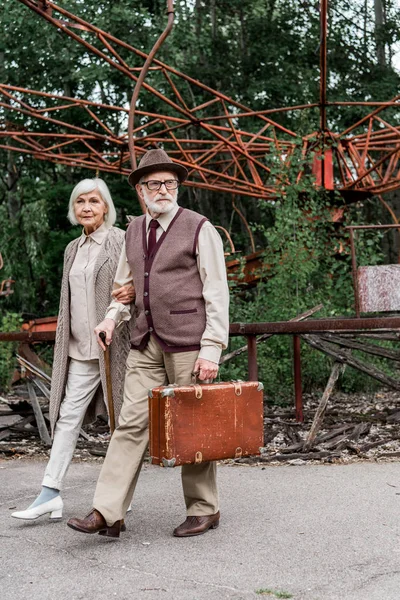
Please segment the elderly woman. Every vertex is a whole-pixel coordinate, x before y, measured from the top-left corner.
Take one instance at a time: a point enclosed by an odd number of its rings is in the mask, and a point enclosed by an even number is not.
[[[81,426],[85,417],[87,422],[93,421],[98,415],[107,413],[104,355],[99,349],[94,332],[95,325],[102,321],[112,296],[119,302],[129,304],[134,298],[133,286],[129,285],[112,292],[113,281],[125,235],[123,231],[114,227],[116,213],[108,187],[102,179],[83,179],[72,191],[69,205],[68,218],[73,225],[83,225],[82,235],[68,245],[65,251],[60,303],[55,348],[50,401],[50,420],[54,440],[42,484],[42,491],[33,503],[25,510],[12,513],[13,518],[31,520],[48,513],[52,519],[62,517],[63,504],[60,491],[75,449]],[[113,396],[117,419],[121,405],[126,356],[129,350],[129,337],[127,325],[125,323],[117,332],[110,350]]]

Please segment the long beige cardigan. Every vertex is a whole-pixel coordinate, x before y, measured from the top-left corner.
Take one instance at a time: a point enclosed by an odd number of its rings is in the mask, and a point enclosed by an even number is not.
[[[58,417],[61,403],[64,398],[68,372],[69,357],[70,313],[69,274],[76,255],[80,237],[68,244],[65,251],[59,311],[53,365],[49,413],[53,436]],[[94,268],[94,277],[96,314],[98,324],[103,320],[108,306],[111,300],[112,287],[125,234],[121,229],[111,227],[107,236],[103,243]],[[122,403],[123,387],[125,372],[125,364],[130,345],[128,323],[125,322],[115,330],[110,352],[113,396],[115,411],[115,417],[117,422]],[[88,423],[94,421],[98,415],[107,415],[108,410],[104,398],[106,398],[106,385],[104,355],[100,349],[99,359],[101,379],[101,383],[86,413],[84,422]]]

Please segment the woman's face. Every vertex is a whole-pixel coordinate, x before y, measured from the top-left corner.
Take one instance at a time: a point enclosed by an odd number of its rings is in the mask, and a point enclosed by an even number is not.
[[[84,227],[86,235],[90,235],[104,223],[104,217],[108,210],[106,203],[104,202],[98,189],[92,191],[78,196],[74,204],[74,210],[77,221]]]

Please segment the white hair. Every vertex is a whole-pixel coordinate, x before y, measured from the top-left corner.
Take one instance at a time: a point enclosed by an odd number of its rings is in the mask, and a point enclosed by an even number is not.
[[[70,197],[67,217],[73,226],[79,224],[76,218],[74,208],[76,199],[81,195],[88,193],[97,189],[108,208],[108,212],[104,216],[105,225],[109,228],[113,226],[116,220],[116,210],[109,190],[104,180],[98,178],[86,179],[79,182],[74,188]]]

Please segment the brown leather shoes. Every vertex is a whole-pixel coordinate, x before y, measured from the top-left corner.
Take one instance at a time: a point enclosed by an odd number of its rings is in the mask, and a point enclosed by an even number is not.
[[[215,513],[217,514],[206,516],[190,516],[179,526],[174,530],[173,535],[177,537],[186,537],[200,535],[204,533],[210,529],[215,529],[219,526],[220,512]]]
[[[71,528],[82,533],[93,534],[98,533],[101,535],[109,537],[118,538],[121,530],[121,521],[119,520],[115,522],[112,526],[108,526],[103,516],[97,510],[93,509],[84,519],[72,518],[68,520],[67,525]]]

